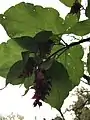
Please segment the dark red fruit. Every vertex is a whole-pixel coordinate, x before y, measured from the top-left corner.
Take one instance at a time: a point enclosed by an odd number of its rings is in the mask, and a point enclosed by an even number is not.
[[[43,70],[37,69],[35,72],[35,81],[34,82],[35,86],[34,84],[35,93],[33,97],[31,98],[35,99],[34,105],[35,107],[38,103],[39,106],[43,105],[39,102],[40,98],[41,100],[45,100],[46,95],[49,95],[49,93],[51,89],[51,85],[50,80],[48,82],[48,79],[46,75],[45,70]]]
[[[70,13],[75,14],[76,12],[76,15],[79,11],[80,13],[80,8],[83,6],[76,0],[72,7],[71,6],[71,10]]]

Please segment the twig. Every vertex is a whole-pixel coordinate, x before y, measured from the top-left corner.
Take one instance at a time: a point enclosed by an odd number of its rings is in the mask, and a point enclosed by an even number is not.
[[[68,48],[64,49],[60,54],[57,54],[59,55],[55,58],[58,59],[58,57],[64,53],[67,49]]]
[[[88,85],[90,85],[88,83],[82,80],[81,79],[82,82]]]
[[[64,116],[61,110],[61,108],[59,108],[59,111],[61,115],[63,120],[65,120]]]
[[[90,41],[90,38],[86,38],[88,39],[84,39],[77,42],[74,42],[68,45],[68,44],[65,46],[59,49],[50,55],[44,62],[47,62],[50,58],[54,56],[55,57],[57,53],[59,53],[61,51],[66,50],[60,54],[60,55],[70,48],[74,46],[78,45],[82,43]],[[42,62],[41,62],[40,65],[44,63]]]
[[[59,52],[65,49],[68,49],[72,47],[80,44],[84,42],[90,41],[90,38],[86,38],[88,39],[84,39],[77,42],[74,42],[70,44],[59,49],[49,56],[46,60],[46,61],[51,58],[51,57],[55,55]]]
[[[64,47],[63,47],[59,49],[48,57],[46,60],[46,61],[50,59],[50,58],[54,56],[59,52],[67,48],[66,47],[65,45]]]

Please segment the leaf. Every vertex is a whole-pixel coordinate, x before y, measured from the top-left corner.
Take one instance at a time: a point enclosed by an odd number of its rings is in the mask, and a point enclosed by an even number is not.
[[[41,58],[46,58],[46,56],[50,54],[52,47],[54,44],[53,40],[51,40],[51,36],[53,35],[51,31],[43,31],[39,32],[39,33],[35,35],[34,40],[36,41],[38,48],[38,52]]]
[[[52,49],[51,54],[53,54],[60,49],[62,49],[64,46],[65,45],[60,42],[60,44],[58,45],[54,45]]]
[[[38,50],[37,42],[34,40],[34,38],[28,36],[24,36],[19,38],[14,38],[14,39],[18,44],[19,45],[24,49],[26,49],[31,52],[34,53],[32,52],[36,53]]]
[[[28,93],[29,89],[29,88],[25,90],[25,93],[21,96],[24,96]]]
[[[15,85],[22,84],[24,80],[24,78],[19,78],[19,77],[22,72],[24,68],[23,61],[19,60],[21,61],[18,61],[14,64],[12,65],[7,75],[6,81],[6,85],[10,83],[10,84]]]
[[[5,42],[0,44],[0,76],[5,77],[6,77],[8,72],[9,72],[10,67],[16,62],[21,59],[22,59],[21,54],[22,51],[26,51],[18,45],[14,40],[11,39],[7,41],[9,42],[5,43]]]
[[[24,84],[25,88],[28,89],[29,89],[29,88],[33,83],[35,79],[34,74],[33,74],[29,76],[25,75],[26,74],[22,72],[25,71],[27,65],[30,66],[31,62],[30,60],[28,65],[28,60],[26,63],[22,60],[20,60],[18,61],[14,64],[12,65],[7,75],[6,81],[6,85],[10,83],[11,84],[13,85]]]
[[[72,81],[73,85],[78,85],[80,81],[80,79],[83,75],[84,69],[84,65],[81,59],[82,59],[82,58],[84,54],[82,47],[79,45],[77,46],[75,46],[69,49],[64,53],[60,56],[59,57],[57,60],[64,65],[64,66],[67,70],[71,81]]]
[[[87,69],[90,75],[90,52],[88,53],[88,56],[87,56]],[[90,50],[89,50],[90,51]]]
[[[14,38],[14,39],[22,48],[26,49],[31,52],[35,52],[34,53],[38,52],[39,47],[40,43],[44,44],[46,42],[50,39],[51,41],[51,36],[54,34],[50,31],[42,31],[38,33],[34,36],[36,37],[32,37],[34,38],[28,36],[24,36],[19,38]]]
[[[21,53],[22,56],[23,64],[26,64],[28,62],[29,56],[29,51],[26,51]]]
[[[26,78],[24,82],[24,86],[26,89],[30,89],[28,88],[33,85],[35,78],[34,72],[30,77]]]
[[[85,12],[86,18],[87,16],[90,20],[90,0],[88,0],[88,6],[86,8]]]
[[[81,1],[75,0],[73,5],[71,7],[70,14],[75,14],[77,17],[79,21],[80,18],[80,12],[82,7],[83,9],[83,7],[80,2]]]
[[[41,42],[47,42],[53,34],[52,31],[42,31],[38,33],[37,33],[34,38],[34,40],[35,40],[40,43]]]
[[[78,21],[77,15],[75,14],[67,14],[66,18],[65,16],[65,20],[64,22],[65,26],[67,26],[66,32],[67,31],[73,27]]]
[[[68,30],[67,33],[68,34],[72,33],[79,36],[83,36],[89,33],[90,33],[90,20],[88,18],[87,20],[81,21],[76,24],[72,27],[70,27],[72,28]]]
[[[47,70],[52,66],[54,59],[55,58],[52,58],[42,63],[40,66],[41,69]]]
[[[24,36],[30,36],[32,37],[36,35],[36,33],[37,33],[43,30],[51,31],[56,34],[58,34],[63,33],[64,29],[65,29],[63,23],[63,19],[59,17],[59,14],[55,9],[51,8],[44,8],[40,6],[34,6],[33,4],[21,2],[21,3],[18,4],[8,9],[3,15],[1,13],[0,18],[0,22],[3,26],[7,32],[10,37],[13,38]]]
[[[61,2],[66,5],[66,6],[71,7],[75,1],[76,0],[60,0],[60,2]],[[81,0],[78,0],[78,2],[81,2]]]
[[[69,92],[72,88],[72,83],[69,79],[69,78],[68,74],[64,66],[60,63],[56,61],[55,60],[51,67],[48,71],[47,74],[48,72],[48,74],[51,78],[52,80],[52,84],[51,82],[52,86],[51,91],[50,90],[50,95],[46,97],[46,100],[45,101],[49,103],[51,106],[56,108],[59,109],[63,103],[65,98],[68,96]]]

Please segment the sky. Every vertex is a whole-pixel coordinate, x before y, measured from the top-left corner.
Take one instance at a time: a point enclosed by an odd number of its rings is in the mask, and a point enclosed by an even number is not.
[[[57,112],[59,111],[56,111],[53,107],[52,109],[54,110],[51,110],[51,106],[45,103],[44,103],[43,107],[40,108],[40,111],[38,107],[37,108],[33,108],[33,100],[31,99],[33,95],[34,91],[35,90],[30,90],[26,96],[22,97],[23,94],[25,89],[24,88],[23,86],[19,88],[19,86],[16,86],[8,85],[4,90],[0,91],[0,114],[3,115],[7,115],[11,113],[12,112],[16,113],[16,114],[18,113],[22,115],[24,115],[25,120],[34,120],[35,116],[37,116],[37,120],[42,120],[43,116],[44,118],[45,116],[46,120],[50,120],[53,116],[53,118],[60,113]],[[40,5],[44,7],[52,7],[56,9],[61,13],[60,16],[64,18],[65,18],[66,14],[68,13],[70,9],[59,2],[59,0],[23,0],[25,2],[27,2],[32,3],[36,5]],[[2,0],[2,2],[0,4],[0,14],[4,13],[9,7],[14,6],[14,5],[19,3],[22,2],[22,0],[11,0],[7,0],[7,3],[6,0]],[[7,41],[9,38],[4,29],[0,24],[0,43]],[[4,87],[5,83],[5,79],[1,77],[0,78],[0,88]],[[85,16],[82,16],[82,18],[83,20]],[[65,105],[64,107],[66,107]],[[71,120],[70,118],[69,120]]]

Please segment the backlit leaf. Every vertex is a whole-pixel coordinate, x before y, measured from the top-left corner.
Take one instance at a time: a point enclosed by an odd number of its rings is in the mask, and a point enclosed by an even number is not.
[[[68,30],[67,33],[68,34],[72,33],[79,36],[83,36],[89,33],[90,33],[90,20],[88,18],[87,20],[81,21],[76,24],[72,27],[70,27],[72,28]]]
[[[64,24],[65,24],[66,27],[67,25],[67,30],[65,31],[67,31],[75,25],[78,21],[77,15],[75,14],[68,14],[65,18]]]
[[[80,79],[83,75],[84,69],[84,65],[81,59],[82,59],[84,52],[83,54],[83,50],[81,46],[79,45],[77,46],[75,46],[71,48],[65,52],[60,56],[59,55],[58,61],[64,65],[64,66],[67,70],[71,81],[72,81],[73,85],[78,85],[80,81]]]
[[[22,59],[21,54],[21,52],[25,50],[26,49],[21,48],[15,41],[11,39],[10,41],[9,39],[7,43],[5,43],[5,42],[0,44],[0,76],[5,77],[6,77],[8,72],[9,72],[10,67],[16,62],[17,62],[17,61]]]
[[[26,36],[32,36],[30,37],[37,35],[35,34],[43,30],[51,31],[56,34],[63,33],[64,29],[63,23],[63,19],[59,17],[59,14],[55,9],[51,8],[44,8],[40,6],[34,6],[33,4],[27,3],[21,2],[23,3],[20,3],[8,9],[3,15],[1,13],[0,18],[0,22],[3,26],[7,32],[10,37],[15,37],[13,38],[17,37]]]

